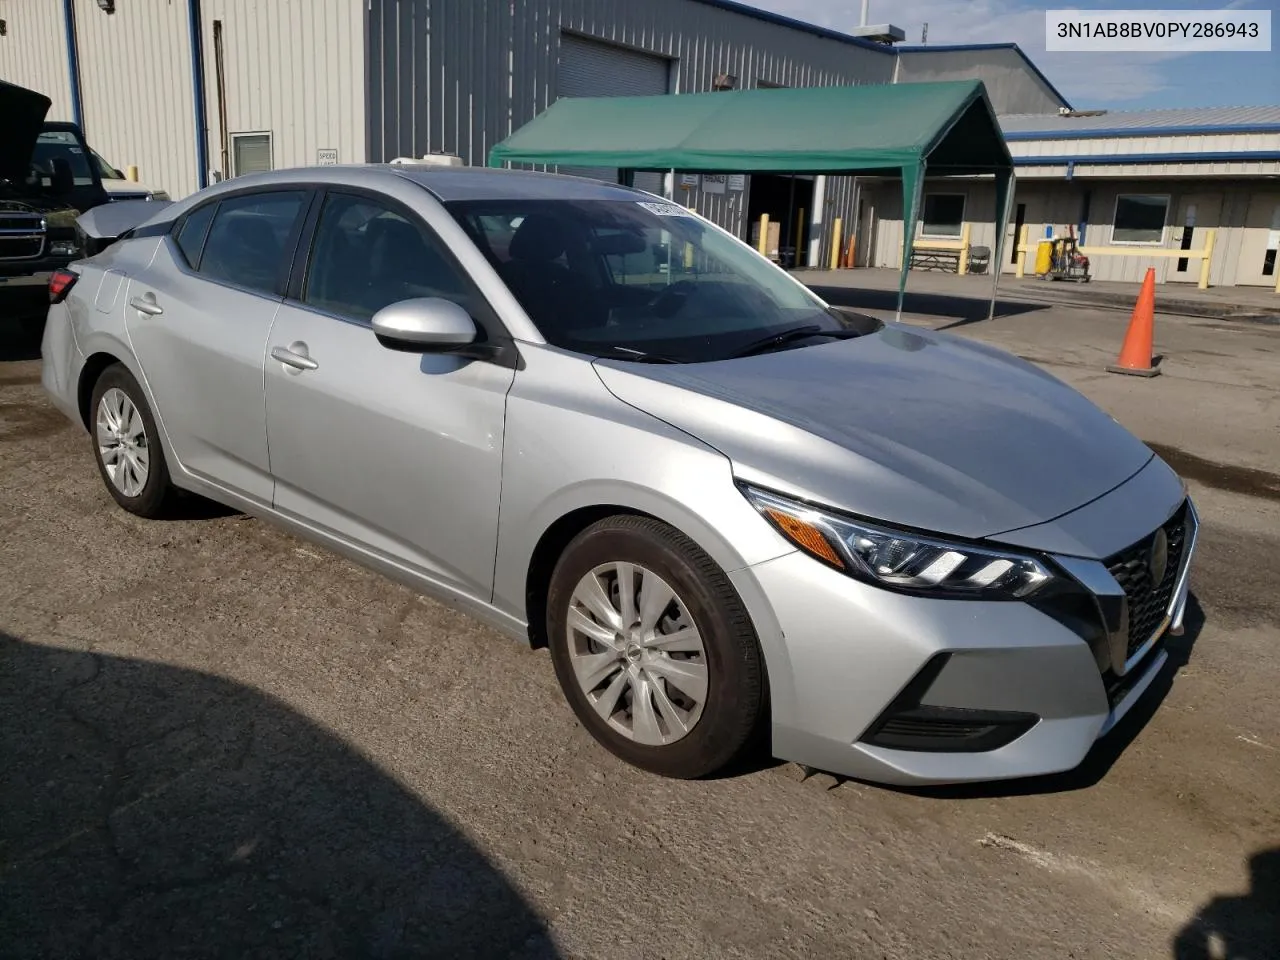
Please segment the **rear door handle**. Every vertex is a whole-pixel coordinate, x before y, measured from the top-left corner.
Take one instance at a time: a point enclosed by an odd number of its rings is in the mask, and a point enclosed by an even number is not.
[[[285,347],[273,347],[270,353],[271,357],[281,363],[298,370],[313,370],[318,369],[318,363],[308,356]]]
[[[143,314],[150,316],[158,316],[163,314],[164,310],[156,301],[154,294],[148,293],[143,296],[134,297],[129,301],[129,305],[134,309]]]

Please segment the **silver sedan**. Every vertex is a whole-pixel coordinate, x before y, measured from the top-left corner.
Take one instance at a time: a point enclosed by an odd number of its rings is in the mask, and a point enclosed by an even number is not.
[[[673,777],[708,776],[755,749],[840,774],[896,783],[935,783],[1038,775],[1074,767],[1142,694],[1165,662],[1164,637],[1180,631],[1198,520],[1180,479],[1142,443],[1073,390],[1029,364],[983,345],[836,311],[734,237],[678,205],[616,185],[534,173],[369,166],[282,171],[228,181],[167,207],[51,280],[42,380],[57,406],[87,430],[107,490],[122,508],[147,518],[162,514],[184,490],[267,519],[469,611],[516,638],[547,648],[570,706],[599,743],[632,764]]]

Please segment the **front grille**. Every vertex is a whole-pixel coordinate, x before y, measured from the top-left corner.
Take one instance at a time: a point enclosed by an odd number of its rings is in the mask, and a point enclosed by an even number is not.
[[[45,219],[38,215],[19,213],[0,213],[0,260],[32,259],[39,256],[43,251],[45,236]]]
[[[43,236],[25,237],[8,237],[0,236],[0,260],[11,260],[30,259],[38,257],[42,252],[44,241]]]
[[[1147,642],[1166,616],[1178,578],[1186,540],[1187,508],[1185,503],[1162,528],[1167,539],[1167,561],[1164,574],[1158,583],[1154,582],[1150,565],[1152,548],[1156,532],[1105,561],[1109,571],[1123,589],[1128,601],[1129,619],[1126,658],[1130,658]]]

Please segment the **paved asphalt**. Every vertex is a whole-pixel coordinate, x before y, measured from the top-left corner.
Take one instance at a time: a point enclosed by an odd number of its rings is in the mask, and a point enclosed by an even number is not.
[[[1043,362],[1160,448],[1188,475],[1204,519],[1189,631],[1154,692],[1073,775],[981,788],[904,793],[770,763],[709,783],[668,782],[628,768],[599,750],[562,703],[547,656],[504,640],[468,618],[254,520],[195,502],[181,519],[148,523],[118,511],[101,488],[86,436],[47,405],[39,386],[38,348],[0,316],[0,955],[6,958],[373,957],[785,958],[1280,958],[1280,346],[1280,329],[1161,318],[1157,330],[1167,375],[1151,381],[1105,375],[1127,319],[1114,311],[1034,306],[954,328]],[[910,319],[933,327],[955,324],[942,309]]]

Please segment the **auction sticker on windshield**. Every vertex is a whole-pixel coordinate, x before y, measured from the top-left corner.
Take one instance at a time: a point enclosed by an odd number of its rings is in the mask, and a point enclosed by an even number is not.
[[[674,217],[685,216],[692,216],[689,210],[682,206],[676,204],[646,201],[637,201],[638,205],[658,216],[670,216]]]

